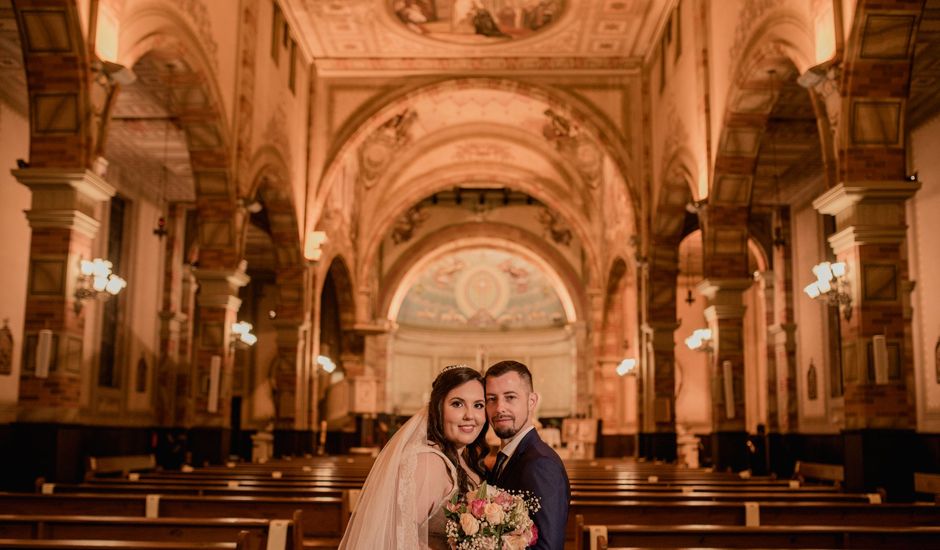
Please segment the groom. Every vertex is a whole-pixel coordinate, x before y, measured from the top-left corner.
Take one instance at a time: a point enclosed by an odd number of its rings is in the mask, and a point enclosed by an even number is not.
[[[502,440],[495,467],[488,474],[488,482],[501,488],[531,492],[540,499],[541,509],[533,517],[538,530],[538,540],[533,548],[547,550],[563,550],[570,497],[570,485],[564,465],[555,451],[541,440],[533,425],[533,416],[540,397],[533,390],[531,373],[525,365],[516,361],[503,361],[490,366],[485,375],[485,391],[487,415],[496,435]]]

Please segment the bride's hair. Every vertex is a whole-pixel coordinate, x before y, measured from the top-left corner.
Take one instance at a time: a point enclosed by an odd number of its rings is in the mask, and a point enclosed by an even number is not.
[[[456,469],[459,492],[466,492],[469,488],[469,480],[467,474],[460,465],[455,445],[444,436],[443,427],[443,411],[444,401],[448,393],[453,389],[471,381],[476,381],[483,385],[484,381],[482,376],[478,371],[466,366],[446,367],[433,382],[428,409],[428,417],[427,438],[429,443],[435,444],[454,465]],[[485,478],[485,470],[483,462],[489,451],[485,439],[488,428],[488,421],[484,421],[484,425],[477,438],[465,448],[464,453],[465,462],[480,478]]]

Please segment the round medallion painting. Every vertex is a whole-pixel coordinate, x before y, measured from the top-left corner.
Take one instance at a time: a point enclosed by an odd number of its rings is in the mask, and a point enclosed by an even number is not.
[[[543,29],[559,18],[565,7],[566,0],[390,0],[391,11],[409,30],[423,36],[459,44],[484,44],[527,37]]]

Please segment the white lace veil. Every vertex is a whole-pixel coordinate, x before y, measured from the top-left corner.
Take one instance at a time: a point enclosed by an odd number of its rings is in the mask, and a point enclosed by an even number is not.
[[[427,436],[428,407],[424,407],[400,428],[378,456],[370,471],[362,490],[361,495],[338,550],[383,550],[414,549],[428,546],[428,523],[424,517],[415,518],[416,484],[415,477],[418,454],[422,452],[441,453],[428,445]],[[449,460],[445,460],[452,476],[457,476]]]

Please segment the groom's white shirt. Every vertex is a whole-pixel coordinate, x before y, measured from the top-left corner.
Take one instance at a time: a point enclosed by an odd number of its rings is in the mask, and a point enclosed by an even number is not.
[[[535,425],[530,425],[529,427],[519,432],[507,443],[498,451],[501,452],[507,456],[506,462],[507,464],[521,441],[531,430],[535,429]],[[505,469],[505,464],[502,468]]]

